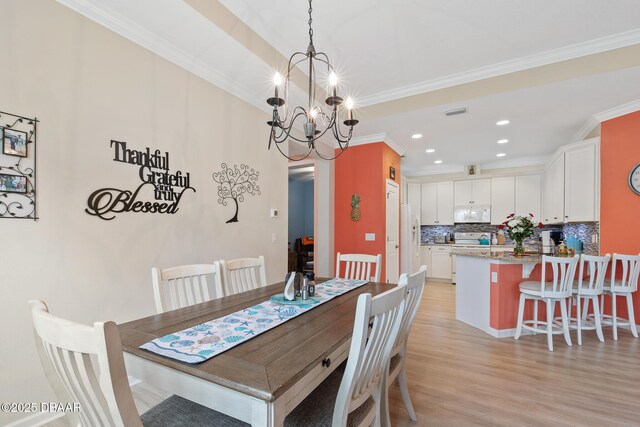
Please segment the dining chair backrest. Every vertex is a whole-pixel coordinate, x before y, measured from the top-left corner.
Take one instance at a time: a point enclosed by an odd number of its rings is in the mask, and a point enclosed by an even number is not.
[[[386,371],[386,365],[388,361],[399,330],[404,310],[406,288],[402,285],[373,297],[369,294],[361,294],[358,298],[352,339],[347,363],[341,384],[337,396],[333,417],[333,426],[345,426],[348,414],[364,403],[381,385],[381,380]]]
[[[541,297],[559,298],[571,296],[575,276],[575,272],[579,258],[579,255],[571,257],[555,257],[543,255],[542,275],[541,280]],[[551,266],[552,273],[551,288],[547,290],[545,286],[546,281],[546,271],[548,266]]]
[[[600,295],[603,291],[605,276],[611,256],[609,253],[604,256],[582,255],[580,257],[578,280],[578,295]]]
[[[382,255],[352,254],[342,254],[338,251],[336,262],[336,277],[348,279],[363,280],[378,282],[380,281]],[[345,263],[345,268],[344,273],[340,274],[342,261]],[[372,269],[374,274],[372,277]]]
[[[614,292],[633,292],[637,291],[638,283],[638,279],[640,271],[640,255],[625,255],[614,253],[612,261],[611,286],[611,290]],[[620,278],[616,278],[617,274],[617,264],[620,263],[622,271]]]
[[[47,377],[60,403],[67,405],[79,404],[80,411],[66,411],[66,416],[71,425],[93,427],[93,426],[142,427],[142,423],[138,414],[128,382],[118,329],[114,322],[96,322],[93,327],[80,324],[56,317],[50,314],[45,303],[41,301],[29,301],[38,352]]]
[[[427,266],[422,265],[418,272],[410,275],[402,274],[399,279],[399,286],[406,285],[406,291],[404,312],[399,331],[394,347],[394,349],[400,346],[407,340],[412,324],[420,305],[424,289]]]
[[[243,258],[225,261],[220,259],[220,264],[222,268],[225,293],[226,296],[248,291],[267,285],[264,256],[260,256],[257,258]]]
[[[151,270],[154,295],[157,314],[218,298],[223,296],[221,276],[218,260],[212,264],[200,264],[186,265],[162,269],[154,267]],[[213,277],[213,288],[210,290],[207,280],[207,276]]]

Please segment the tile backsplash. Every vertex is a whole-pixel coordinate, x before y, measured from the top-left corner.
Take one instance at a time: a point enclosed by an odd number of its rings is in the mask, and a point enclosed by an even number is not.
[[[562,231],[565,237],[575,237],[583,242],[583,251],[587,254],[597,254],[599,251],[599,243],[591,244],[591,236],[595,234],[599,236],[599,222],[588,222],[586,223],[573,223],[561,225],[551,225],[545,226],[543,230],[538,229],[534,229],[534,239],[538,239],[542,230],[557,231]],[[451,226],[421,226],[421,239],[422,243],[432,243],[437,235],[449,234],[457,232],[474,232],[495,233],[500,229],[495,225],[476,223],[468,223],[466,224],[458,224]],[[506,235],[508,245],[512,243]]]

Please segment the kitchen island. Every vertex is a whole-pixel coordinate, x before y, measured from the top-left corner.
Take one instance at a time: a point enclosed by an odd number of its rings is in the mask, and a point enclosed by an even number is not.
[[[541,274],[542,255],[535,253],[528,253],[523,256],[516,256],[509,252],[491,250],[483,251],[473,251],[457,250],[452,252],[456,257],[456,286],[456,319],[478,328],[495,337],[509,337],[514,336],[516,327],[520,292],[518,286],[520,282],[527,280],[540,280]],[[525,312],[525,318],[531,318],[532,308],[527,306]],[[540,316],[541,321],[545,315]]]

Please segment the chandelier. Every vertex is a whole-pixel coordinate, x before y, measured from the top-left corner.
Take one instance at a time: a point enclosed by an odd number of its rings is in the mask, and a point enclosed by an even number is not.
[[[338,78],[326,54],[322,52],[316,52],[313,42],[312,15],[312,0],[309,0],[308,19],[309,31],[309,44],[306,52],[296,52],[289,59],[287,71],[284,81],[281,75],[276,72],[273,82],[275,86],[275,93],[273,97],[267,99],[267,103],[273,107],[272,119],[266,123],[271,127],[268,149],[274,142],[279,152],[290,160],[303,160],[315,151],[320,158],[327,160],[334,160],[347,149],[352,135],[353,128],[359,121],[353,118],[354,101],[350,98],[344,99],[337,95]],[[308,102],[306,106],[297,106],[292,109],[288,107],[289,84],[291,76],[296,66],[308,70]],[[317,150],[316,141],[330,131],[337,143],[339,151],[334,156],[325,157]],[[309,151],[303,157],[291,158],[280,148],[280,144],[290,139],[306,144]],[[316,64],[318,65],[322,76],[327,84],[326,94],[320,89],[322,98],[318,98],[316,93],[317,83]],[[298,128],[301,123],[304,136],[303,140],[291,131]],[[344,132],[339,122],[341,113],[345,118],[343,122],[345,128]],[[284,84],[284,99],[279,97],[279,89]],[[308,64],[303,63],[308,60]]]

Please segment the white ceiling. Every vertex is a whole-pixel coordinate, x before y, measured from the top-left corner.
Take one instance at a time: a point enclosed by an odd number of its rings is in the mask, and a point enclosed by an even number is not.
[[[636,0],[493,0],[489,3],[470,0],[418,0],[399,2],[375,0],[325,0],[314,3],[314,41],[317,50],[327,52],[348,87],[348,94],[355,96],[361,120],[354,133],[359,137],[382,134],[406,153],[402,167],[409,176],[453,170],[469,163],[508,165],[535,163],[572,139],[594,114],[640,98],[640,59],[628,61],[617,69],[585,70],[584,75],[567,75],[541,82],[526,76],[519,87],[493,93],[451,92],[454,102],[443,101],[427,103],[415,102],[416,95],[460,88],[470,82],[479,82],[495,77],[508,77],[518,72],[543,66],[568,64],[572,59],[640,44],[640,2]],[[265,100],[272,92],[270,81],[274,68],[283,68],[283,58],[307,48],[307,3],[299,0],[258,1],[220,0],[230,12],[229,16],[203,14],[196,0],[185,2],[174,0],[57,0],[58,1],[268,112]],[[242,42],[237,34],[254,36],[276,49],[269,55],[259,52],[256,43]],[[442,111],[465,105],[470,109],[466,115],[445,117]],[[494,125],[499,118],[510,118],[511,124],[502,130]],[[409,138],[414,131],[426,135],[416,142]],[[503,136],[511,141],[500,147],[495,142]],[[423,152],[428,146],[437,149],[432,155]],[[504,151],[508,156],[498,160],[494,155]],[[443,160],[442,165],[433,165],[435,158]],[[269,131],[265,124],[265,148]]]

